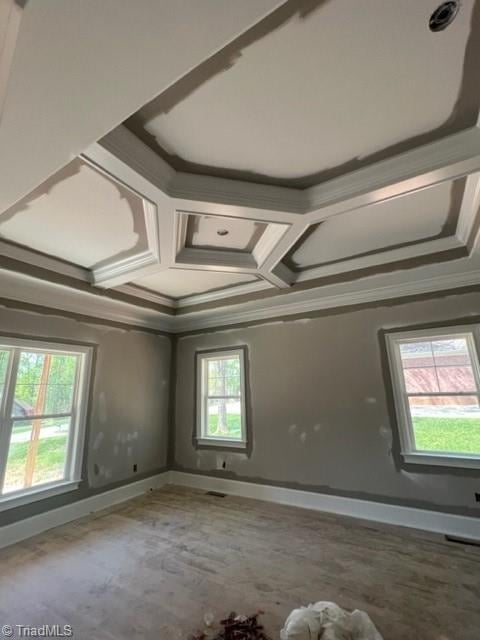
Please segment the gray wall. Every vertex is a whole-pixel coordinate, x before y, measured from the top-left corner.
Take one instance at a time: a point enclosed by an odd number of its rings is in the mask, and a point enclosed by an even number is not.
[[[90,343],[96,346],[96,350],[88,418],[84,462],[84,480],[78,490],[0,513],[0,526],[153,474],[165,468],[167,463],[170,362],[171,352],[171,338],[150,332],[75,319],[4,308],[0,308],[0,334],[11,334]],[[137,473],[132,472],[135,462],[138,466]]]
[[[474,491],[480,491],[480,473],[472,470],[454,470],[403,464],[399,455],[398,438],[384,363],[381,330],[419,324],[472,319],[475,314],[480,315],[480,293],[467,293],[428,300],[405,301],[401,304],[384,304],[356,310],[337,310],[313,317],[180,337],[177,344],[175,468],[186,471],[211,474],[237,479],[267,483],[380,501],[467,514],[480,514],[480,507],[475,504]],[[231,452],[196,450],[192,442],[194,419],[194,355],[197,350],[245,344],[249,347],[250,397],[253,439],[251,455]]]

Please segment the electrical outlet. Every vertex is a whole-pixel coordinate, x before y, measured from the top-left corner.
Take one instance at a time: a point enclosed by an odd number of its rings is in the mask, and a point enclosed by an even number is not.
[[[137,471],[137,464],[134,464],[133,467],[133,472],[136,473]]]
[[[480,503],[480,492],[475,492],[475,501],[478,503]]]
[[[226,461],[223,461],[222,466],[223,469],[226,469]]]

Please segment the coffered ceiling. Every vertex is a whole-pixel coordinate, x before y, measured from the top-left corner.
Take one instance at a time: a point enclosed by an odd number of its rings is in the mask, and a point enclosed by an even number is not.
[[[178,170],[291,186],[310,186],[378,160],[476,124],[480,97],[476,86],[480,43],[480,11],[473,0],[464,0],[455,22],[440,34],[428,30],[428,18],[439,2],[435,0],[388,2],[381,0],[318,0],[301,3],[305,11],[280,24],[272,19],[235,50],[228,50],[208,65],[195,69],[179,83],[156,98],[127,120],[127,126]]]
[[[480,283],[480,255],[477,244],[480,198],[480,131],[477,125],[480,101],[476,70],[480,61],[480,3],[464,0],[454,22],[441,32],[429,30],[429,18],[439,1],[386,3],[381,0],[304,0],[284,2],[258,19],[163,90],[98,141],[82,146],[77,156],[0,214],[0,277],[3,269],[91,295],[155,311],[159,317],[170,316],[169,328],[221,318],[288,313],[346,300],[398,295]]]

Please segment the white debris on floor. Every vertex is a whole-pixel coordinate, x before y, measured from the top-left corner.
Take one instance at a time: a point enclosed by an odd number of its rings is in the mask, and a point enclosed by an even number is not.
[[[292,611],[288,617],[283,628],[280,633],[281,640],[331,640],[384,640],[369,617],[364,611],[354,610],[351,614],[332,602],[321,601]]]

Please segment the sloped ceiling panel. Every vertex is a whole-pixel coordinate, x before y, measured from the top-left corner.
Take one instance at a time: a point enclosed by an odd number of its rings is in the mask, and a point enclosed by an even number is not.
[[[479,108],[477,68],[480,51],[480,6],[472,0],[464,0],[457,18],[444,32],[432,33],[428,26],[430,14],[438,5],[438,0],[395,2],[380,0],[329,0],[311,3],[311,11],[295,16],[254,40],[234,59],[219,60],[215,73],[191,71],[191,92],[170,90],[143,108],[127,122],[128,126],[180,170],[296,186],[313,184],[476,124]]]
[[[111,258],[127,257],[147,247],[143,199],[122,185],[110,179],[83,161],[76,159],[11,209],[0,215],[0,237],[43,253],[86,268],[98,267]]]
[[[337,215],[309,228],[306,233],[296,244],[285,259],[286,263],[296,271],[347,260],[352,258],[386,251],[391,249],[454,235],[464,188],[464,179],[453,182],[445,183],[375,205]]]
[[[153,0],[42,0],[27,2],[16,47],[0,129],[0,212],[9,207],[143,105],[281,4],[282,0],[180,0],[161,2]]]

